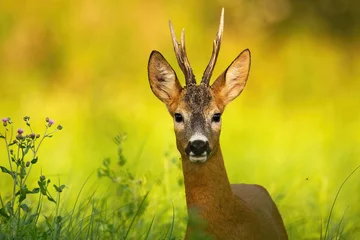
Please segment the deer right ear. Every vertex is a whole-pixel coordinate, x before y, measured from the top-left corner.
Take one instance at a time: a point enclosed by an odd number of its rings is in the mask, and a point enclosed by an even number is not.
[[[178,80],[175,72],[170,65],[162,55],[160,52],[154,50],[151,54],[149,59],[148,66],[148,76],[151,88],[154,94],[163,102],[169,106],[179,95],[182,89],[182,88]]]

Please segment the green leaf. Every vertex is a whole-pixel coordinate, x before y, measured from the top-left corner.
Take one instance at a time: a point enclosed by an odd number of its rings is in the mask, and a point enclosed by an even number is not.
[[[42,195],[46,195],[46,190],[45,183],[40,181],[38,181],[38,186],[39,184],[40,190]]]
[[[12,172],[6,168],[2,166],[0,166],[1,169],[3,173],[7,173],[11,175],[12,175]]]
[[[29,151],[30,147],[31,146],[27,145],[24,151],[24,156],[27,155],[28,151]],[[27,139],[27,141],[28,141],[28,140]]]
[[[62,217],[61,216],[57,216],[55,220],[56,224],[60,224],[62,220]]]
[[[51,197],[47,195],[48,200],[55,203],[56,205],[56,201]]]
[[[34,164],[38,161],[38,156],[36,156],[32,161],[31,159],[31,163]]]
[[[0,135],[0,138],[6,139],[5,138],[3,135]]]
[[[26,198],[26,192],[24,191],[20,191],[19,203],[25,200]]]
[[[25,163],[22,163],[20,169],[20,178],[23,179],[25,178],[26,174],[26,168],[24,164]]]
[[[109,165],[111,160],[109,159],[111,158],[105,158],[103,161],[103,165],[106,166],[108,166]]]
[[[54,186],[57,192],[61,193],[66,186],[64,185],[59,186],[59,187],[54,184],[53,186]]]
[[[35,188],[30,192],[33,194],[39,193],[40,191],[40,189],[39,188]]]
[[[0,215],[6,218],[7,219],[11,218],[10,217],[7,213],[5,209],[6,208],[1,208],[0,211]]]
[[[21,204],[20,207],[21,208],[25,211],[24,212],[28,213],[29,211],[30,213],[30,208],[25,204]]]

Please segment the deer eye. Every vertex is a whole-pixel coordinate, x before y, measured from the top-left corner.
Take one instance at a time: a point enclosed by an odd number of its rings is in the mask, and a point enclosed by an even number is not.
[[[214,114],[212,118],[212,122],[216,122],[216,123],[220,122],[221,118],[221,114],[219,113],[215,113],[217,114]]]
[[[174,116],[175,121],[178,123],[179,123],[183,122],[183,118],[181,114],[177,113],[175,113]]]

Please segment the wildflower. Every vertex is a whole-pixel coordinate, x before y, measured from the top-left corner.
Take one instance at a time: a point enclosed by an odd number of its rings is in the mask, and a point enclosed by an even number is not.
[[[9,122],[9,118],[2,118],[3,126],[7,126],[8,122]]]
[[[55,123],[54,120],[50,119],[48,121],[48,126],[50,127]]]
[[[20,136],[24,131],[23,129],[19,128],[17,131],[17,132]]]
[[[35,133],[32,133],[29,135],[31,139],[35,139],[36,135]]]
[[[63,128],[63,126],[59,124],[57,127],[57,130],[62,130]]]

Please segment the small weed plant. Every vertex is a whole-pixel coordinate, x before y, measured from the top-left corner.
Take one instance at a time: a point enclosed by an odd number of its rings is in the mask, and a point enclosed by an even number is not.
[[[1,172],[9,176],[12,181],[12,191],[9,197],[0,195],[0,238],[9,238],[13,239],[28,238],[31,233],[36,229],[42,206],[42,202],[44,197],[49,201],[56,204],[56,201],[48,189],[51,188],[51,180],[42,175],[40,176],[36,186],[33,187],[29,186],[27,181],[32,169],[39,162],[38,153],[40,148],[44,140],[52,137],[54,133],[62,129],[61,125],[54,126],[54,120],[46,118],[45,130],[42,135],[33,131],[30,121],[30,117],[27,116],[23,118],[28,131],[26,131],[22,128],[17,129],[14,133],[13,121],[8,117],[2,119],[2,124],[3,130],[0,134],[0,138],[5,145],[6,153],[8,162],[8,166],[0,166]],[[43,236],[54,234],[54,230],[61,222],[61,218],[57,212],[53,222],[47,222],[48,228],[43,234]],[[37,204],[33,205],[29,205],[26,200],[29,195],[38,196]],[[60,194],[66,186],[64,185],[59,186],[52,184],[57,194],[57,199],[60,199]]]

